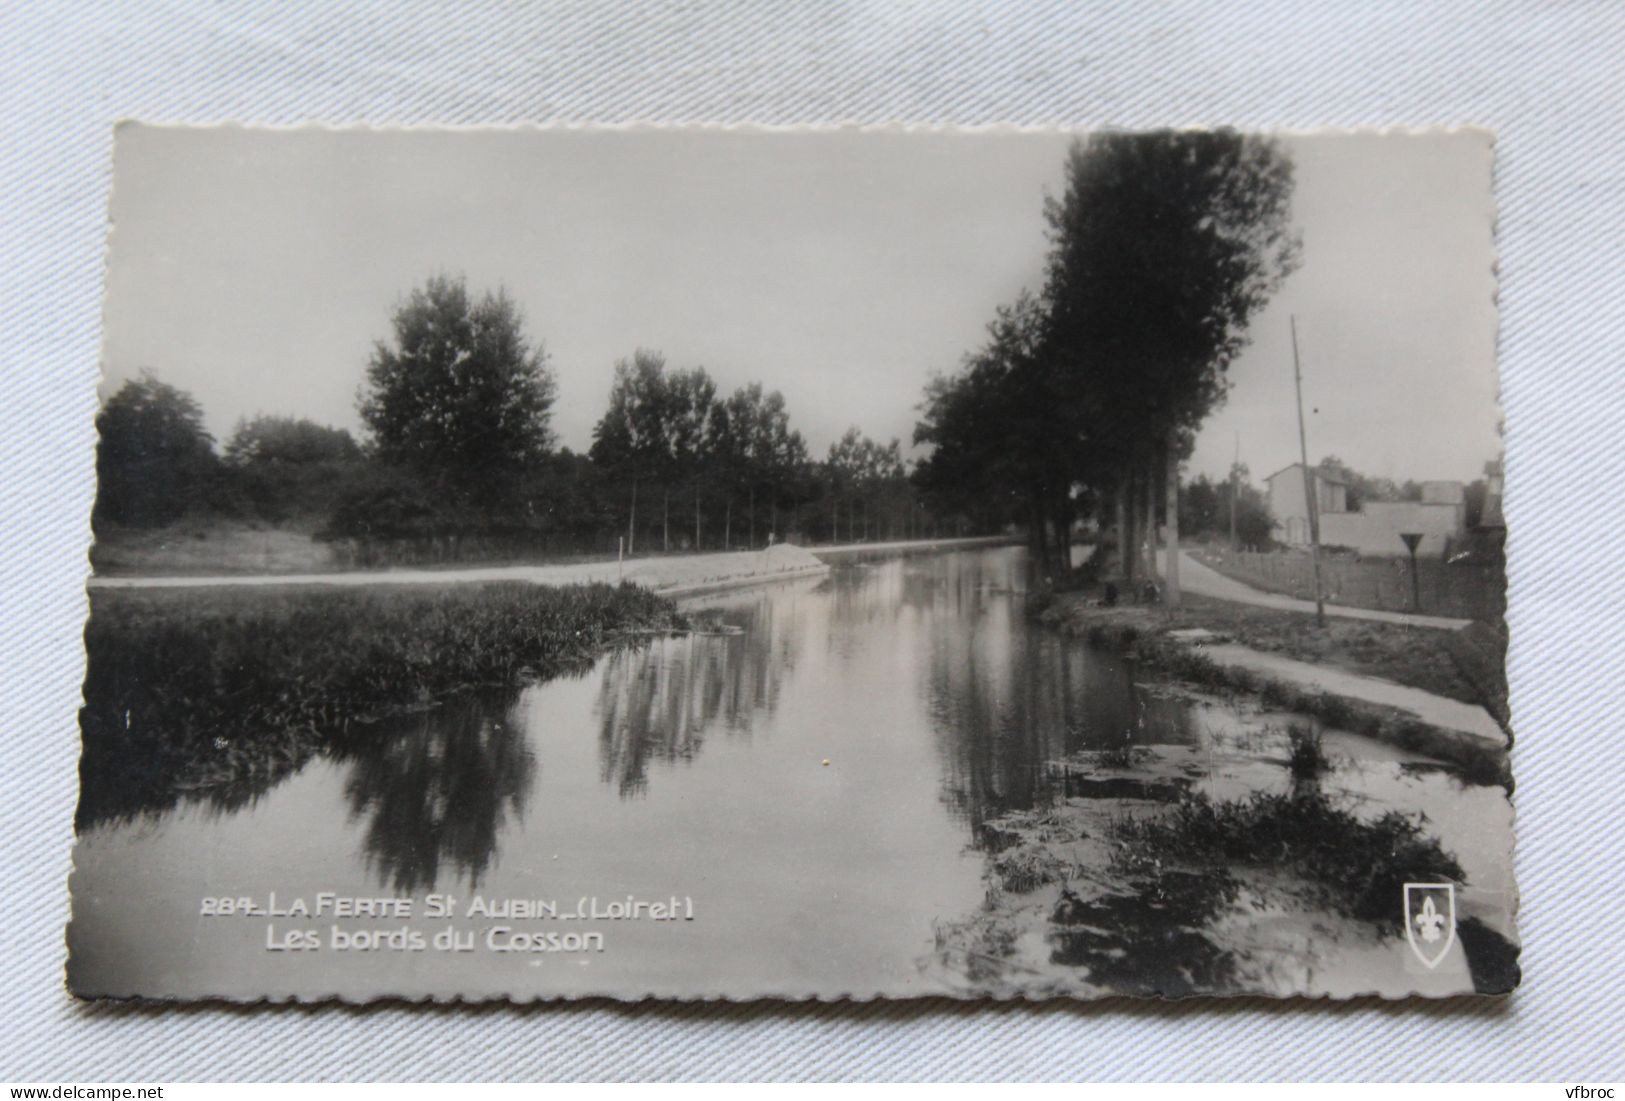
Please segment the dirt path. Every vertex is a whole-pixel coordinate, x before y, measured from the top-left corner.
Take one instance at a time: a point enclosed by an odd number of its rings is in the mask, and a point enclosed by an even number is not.
[[[1262,591],[1225,576],[1193,558],[1188,552],[1181,551],[1179,566],[1181,586],[1185,591],[1224,600],[1292,612],[1315,613],[1315,602]],[[1326,614],[1339,617],[1449,630],[1465,628],[1471,621],[1463,619],[1365,609],[1326,604]],[[1167,562],[1166,552],[1159,550],[1159,563],[1165,571]]]
[[[1506,734],[1485,708],[1386,680],[1292,659],[1231,643],[1202,646],[1201,653],[1215,662],[1288,681],[1312,690],[1406,711],[1429,725],[1469,734],[1498,749],[1506,746]]]
[[[1202,652],[1216,662],[1285,680],[1312,690],[1403,710],[1432,726],[1467,733],[1498,748],[1506,745],[1506,734],[1486,708],[1383,679],[1298,660],[1232,643],[1203,646]],[[1263,592],[1223,575],[1181,551],[1179,580],[1186,591],[1215,599],[1297,613],[1314,613],[1312,601]],[[1445,630],[1459,630],[1469,625],[1469,620],[1326,605],[1326,614],[1345,618]],[[1166,550],[1161,562],[1166,567]]]

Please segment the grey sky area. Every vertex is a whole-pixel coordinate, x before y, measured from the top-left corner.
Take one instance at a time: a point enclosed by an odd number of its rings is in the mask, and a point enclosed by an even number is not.
[[[354,402],[374,340],[389,337],[391,309],[431,272],[465,274],[473,290],[504,285],[522,307],[530,334],[545,344],[560,385],[554,425],[564,445],[584,450],[607,398],[614,361],[641,346],[660,349],[674,366],[704,365],[725,391],[755,380],[781,391],[816,457],[851,423],[879,439],[910,437],[924,381],[980,343],[995,306],[1043,280],[1045,192],[1058,193],[1069,135],[618,131],[260,131],[124,127],[117,141],[103,394],[144,368],[195,395],[220,439],[246,414],[287,413],[359,430]],[[1232,368],[1233,393],[1201,435],[1191,470],[1222,476],[1237,447],[1257,478],[1297,458],[1288,316],[1298,316],[1312,457],[1333,454],[1374,476],[1471,479],[1498,453],[1490,139],[1481,133],[1422,136],[1339,135],[1289,138],[1299,168],[1294,215],[1304,237],[1304,263],[1253,325],[1253,344]]]

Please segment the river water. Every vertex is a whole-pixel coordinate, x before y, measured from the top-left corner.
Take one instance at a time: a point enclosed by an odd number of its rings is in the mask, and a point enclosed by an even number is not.
[[[837,567],[828,578],[761,586],[686,602],[715,631],[660,639],[603,657],[588,672],[511,692],[471,697],[401,719],[344,753],[321,757],[246,802],[184,801],[171,811],[85,829],[76,846],[69,974],[79,993],[238,997],[515,996],[877,996],[941,992],[946,984],[931,956],[937,923],[975,911],[985,894],[981,823],[1051,796],[1048,762],[1074,750],[1122,743],[1193,745],[1204,735],[1199,705],[1136,687],[1124,662],[1033,627],[1023,615],[1024,551],[1005,548]],[[320,896],[412,899],[412,918],[279,915],[297,898],[314,910]],[[581,950],[517,951],[501,929],[601,932]],[[472,900],[540,899],[565,917],[541,921],[466,914]],[[334,951],[332,931],[413,929],[429,942]],[[441,950],[431,938],[446,929],[474,937],[472,949]],[[677,906],[670,921],[627,905],[629,899]],[[221,916],[219,898],[248,899],[256,913]],[[310,932],[322,948],[283,950],[289,934]],[[432,896],[453,897],[451,920],[430,917]],[[640,916],[582,920],[621,906]]]

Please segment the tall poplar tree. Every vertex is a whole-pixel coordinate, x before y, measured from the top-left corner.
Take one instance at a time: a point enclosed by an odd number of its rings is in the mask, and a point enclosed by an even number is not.
[[[1248,325],[1298,263],[1299,242],[1289,220],[1294,168],[1288,154],[1272,139],[1220,130],[1098,134],[1074,144],[1068,156],[1066,193],[1048,204],[1051,250],[1045,296],[1049,306],[1048,357],[1081,415],[1093,418],[1111,450],[1127,570],[1137,550],[1127,545],[1132,528],[1154,524],[1153,490],[1161,478],[1167,488],[1171,573],[1177,570],[1177,470],[1204,418],[1224,399],[1228,385],[1226,369],[1248,342]],[[1170,605],[1179,602],[1176,574],[1164,589]]]

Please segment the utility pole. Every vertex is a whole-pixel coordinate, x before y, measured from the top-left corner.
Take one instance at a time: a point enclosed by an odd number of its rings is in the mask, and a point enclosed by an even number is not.
[[[1238,475],[1240,448],[1239,429],[1235,434],[1235,456],[1230,473],[1230,493],[1229,539],[1231,555],[1235,554],[1238,546],[1236,528],[1237,510]]]
[[[1166,472],[1165,500],[1167,540],[1165,578],[1165,606],[1171,609],[1179,606],[1181,602],[1179,570],[1180,534],[1178,514],[1179,500],[1179,464],[1176,432],[1169,430],[1166,448]],[[1153,561],[1155,556],[1155,545],[1153,540]]]
[[[1319,528],[1318,505],[1314,474],[1308,463],[1305,426],[1303,410],[1301,370],[1295,321],[1295,315],[1291,315],[1290,320],[1301,459],[1303,471],[1310,535],[1313,575],[1315,590],[1317,625],[1325,627],[1326,619],[1319,559]]]

